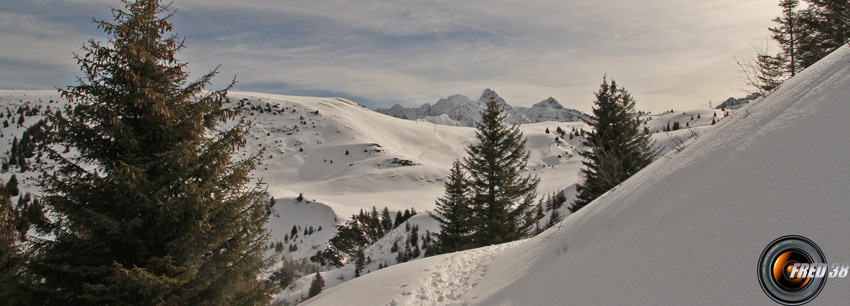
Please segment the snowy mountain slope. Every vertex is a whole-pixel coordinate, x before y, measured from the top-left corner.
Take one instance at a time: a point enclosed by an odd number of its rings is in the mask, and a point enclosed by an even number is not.
[[[253,149],[266,148],[265,159],[259,167],[256,175],[269,185],[271,195],[277,197],[293,197],[302,192],[307,199],[313,199],[331,206],[343,218],[373,206],[388,207],[395,212],[413,207],[421,212],[432,209],[435,198],[443,193],[443,179],[447,176],[452,160],[465,157],[465,149],[474,139],[474,129],[466,127],[452,127],[423,122],[398,119],[380,114],[343,99],[284,96],[234,92],[229,95],[234,104],[243,99],[252,106],[271,106],[273,113],[252,111],[255,121],[255,138],[249,140],[247,147]],[[580,162],[573,157],[575,148],[557,143],[554,135],[544,133],[547,127],[554,131],[559,124],[562,128],[581,127],[579,123],[539,123],[520,126],[523,132],[529,138],[528,147],[532,154],[527,170],[540,176],[543,181],[540,193],[548,193],[572,184]],[[274,104],[284,112],[275,115]]]
[[[474,138],[474,129],[467,127],[453,127],[418,121],[401,120],[376,113],[346,99],[272,95],[255,93],[232,92],[227,107],[243,107],[246,115],[256,123],[241,157],[264,149],[263,158],[254,175],[268,186],[269,194],[277,200],[267,227],[271,230],[273,244],[283,244],[283,253],[289,260],[304,261],[317,252],[325,249],[327,241],[336,234],[335,227],[362,209],[389,207],[393,213],[414,207],[421,213],[433,208],[434,200],[443,194],[443,182],[453,160],[465,157],[465,148]],[[543,122],[519,126],[528,138],[527,147],[532,154],[526,170],[542,179],[537,195],[543,196],[567,188],[568,202],[572,199],[581,163],[577,153],[582,150],[580,137],[556,139],[555,131],[560,128],[567,132],[587,130],[588,126],[579,122]],[[39,115],[26,116],[23,125],[14,122],[0,132],[0,151],[9,152],[14,136],[20,139],[24,129],[41,118],[43,113],[60,109],[65,105],[54,91],[0,91],[0,108],[6,121],[18,118],[17,108],[40,107]],[[711,110],[696,110],[681,113],[646,116],[648,130],[659,130],[669,120],[687,122],[698,130],[708,126]],[[378,266],[395,265],[394,253],[389,251],[388,241],[397,240],[399,235],[395,233],[368,249],[367,253],[375,260],[366,267],[365,271],[376,271]],[[684,140],[691,136],[684,129],[668,133],[657,133],[652,135],[665,152],[676,146],[671,140],[675,138]],[[38,193],[36,171],[16,172],[24,192]],[[307,275],[281,295],[291,301],[305,293],[312,276]],[[420,214],[408,222],[420,226],[420,233],[437,231],[434,222],[425,214]],[[335,280],[340,276],[346,281],[354,277],[351,265],[326,273]],[[554,99],[541,102],[542,107],[559,107]],[[17,169],[0,175],[6,182]],[[685,117],[700,113],[704,118],[691,120]],[[443,101],[438,107],[450,107],[455,102]],[[343,281],[327,281],[327,288]],[[296,200],[300,193],[306,198],[302,201]],[[569,215],[562,207],[561,216]]]
[[[504,107],[507,113],[506,122],[513,124],[520,124],[537,123],[550,121],[555,122],[580,122],[584,115],[579,111],[563,107],[558,101],[551,97],[535,104],[531,107],[513,107],[491,89],[485,89],[477,102],[462,95],[455,95],[440,100],[433,105],[426,103],[418,108],[406,108],[400,105],[395,105],[388,109],[379,109],[378,112],[398,118],[412,120],[423,120],[440,124],[458,126],[473,126],[473,122],[480,119],[480,113],[483,109],[485,103],[491,94],[495,95],[498,103]],[[447,116],[448,120],[443,115]]]
[[[264,160],[259,164],[255,176],[267,183],[271,196],[293,198],[302,192],[305,197],[336,205],[335,210],[344,217],[371,206],[389,206],[394,212],[412,207],[422,211],[432,208],[434,198],[442,193],[442,182],[453,160],[465,156],[465,149],[474,139],[474,129],[466,127],[453,127],[419,121],[402,120],[381,115],[346,99],[289,96],[231,92],[229,107],[243,105],[247,116],[255,121],[255,127],[242,156],[264,149]],[[537,172],[543,179],[541,193],[548,193],[572,184],[580,162],[574,157],[581,138],[556,143],[554,130],[559,127],[567,131],[587,129],[581,122],[543,122],[519,126],[529,139],[528,148],[532,155],[528,171]],[[17,108],[28,105],[41,108],[41,113],[61,109],[65,104],[55,91],[16,91],[2,90],[0,94],[0,107],[4,106],[14,118],[4,118],[10,122],[18,117]],[[687,120],[693,126],[708,125],[709,119],[705,110],[684,112],[688,114],[702,113],[702,119],[686,120],[684,115],[670,114],[648,116],[647,127],[654,132],[671,120],[681,121],[683,126]],[[24,129],[43,117],[39,114],[26,117],[26,122],[3,128],[0,148],[4,153],[11,148],[12,138],[21,136]],[[655,136],[661,145],[668,137],[660,134]],[[558,103],[548,100],[541,103],[552,107]],[[412,193],[428,196],[411,196]],[[552,133],[543,132],[548,128]]]
[[[242,107],[249,119],[254,120],[254,128],[245,148],[236,155],[242,157],[263,151],[263,159],[253,175],[267,185],[270,196],[277,200],[267,227],[271,230],[272,242],[283,244],[283,254],[292,260],[305,260],[326,247],[326,243],[336,232],[335,227],[362,209],[389,207],[392,213],[412,208],[422,212],[433,209],[435,199],[443,194],[443,182],[453,160],[465,156],[465,148],[474,138],[474,129],[467,127],[453,127],[399,119],[376,113],[348,100],[332,98],[300,97],[232,92],[227,107]],[[521,127],[529,138],[528,149],[533,153],[527,170],[541,177],[540,195],[549,194],[575,183],[579,160],[574,157],[578,138],[570,142],[557,143],[554,135],[543,132],[548,128],[554,131],[559,123],[542,123]],[[0,131],[0,149],[7,161],[14,137],[20,139],[25,129],[43,117],[46,112],[61,109],[66,105],[55,91],[0,91],[0,111],[11,124]],[[22,171],[13,165],[10,171],[0,174],[5,182],[14,174],[19,178],[23,191],[38,194],[36,171]],[[434,232],[433,221],[423,213],[415,221],[425,231]],[[23,124],[18,125],[18,109],[39,108],[38,114],[27,115]],[[374,258],[393,256],[385,247],[374,251]],[[379,261],[375,261],[371,270],[376,270]],[[295,200],[302,193],[304,201]],[[29,162],[38,163],[33,156]],[[293,226],[297,234],[291,236]],[[560,124],[567,130],[571,126]]]
[[[681,151],[673,151],[547,232],[512,246],[492,247],[441,256],[392,267],[341,285],[307,302],[311,305],[471,304],[476,305],[706,305],[711,304],[774,305],[757,284],[756,263],[763,248],[774,239],[787,234],[803,235],[818,243],[831,263],[850,262],[850,240],[848,236],[847,181],[850,177],[846,152],[850,149],[850,110],[845,103],[850,97],[850,48],[845,46],[793,78],[766,99],[747,106],[697,138]],[[811,305],[843,305],[850,297],[847,279],[831,279]],[[453,273],[452,258],[465,258],[465,262],[484,264],[479,277],[467,292],[462,273]],[[453,278],[435,278],[439,273]]]

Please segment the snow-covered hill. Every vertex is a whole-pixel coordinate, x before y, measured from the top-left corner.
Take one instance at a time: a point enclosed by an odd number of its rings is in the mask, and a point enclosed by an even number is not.
[[[474,101],[463,95],[454,95],[438,101],[433,105],[426,103],[418,108],[406,108],[397,104],[388,109],[379,109],[378,112],[402,119],[419,120],[446,125],[465,126],[473,126],[474,122],[480,119],[480,114],[491,94],[495,96],[498,103],[504,107],[507,113],[506,123],[515,124],[522,124],[546,122],[579,122],[585,117],[580,111],[563,107],[558,101],[551,97],[535,104],[531,107],[512,107],[502,98],[490,89],[485,89],[478,101]]]
[[[384,269],[330,289],[307,303],[313,305],[435,305],[448,304],[499,305],[774,305],[760,288],[756,273],[757,259],[768,242],[787,234],[803,235],[818,243],[831,263],[850,263],[850,238],[846,235],[850,219],[847,182],[850,178],[847,154],[850,149],[850,107],[850,48],[845,46],[785,83],[769,97],[738,110],[680,150],[674,150],[550,230],[528,240],[429,258]],[[812,305],[845,305],[850,298],[847,279],[830,279]]]

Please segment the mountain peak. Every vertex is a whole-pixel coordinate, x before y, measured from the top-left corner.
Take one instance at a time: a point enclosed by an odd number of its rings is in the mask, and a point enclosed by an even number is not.
[[[513,108],[501,97],[493,90],[489,88],[486,88],[482,93],[478,101],[478,104],[483,105],[487,103],[492,95],[495,99],[497,104],[501,106],[506,110],[509,110]]]
[[[507,113],[506,123],[519,124],[549,121],[572,122],[582,121],[584,116],[581,112],[573,109],[566,108],[555,99],[551,97],[537,103],[532,107],[513,107],[509,104],[493,90],[488,88],[484,90],[478,100],[474,101],[464,95],[456,94],[440,100],[433,104],[425,104],[418,108],[408,108],[394,106],[390,109],[380,109],[376,111],[395,117],[412,120],[420,119],[430,120],[434,122],[451,125],[472,126],[475,121],[480,120],[480,114],[491,95],[496,99],[498,105],[502,106]],[[436,118],[442,115],[447,115],[447,118]],[[454,120],[453,124],[446,119]]]
[[[557,100],[552,97],[548,98],[531,106],[534,108],[538,108],[557,109],[564,109],[563,105],[560,104]]]

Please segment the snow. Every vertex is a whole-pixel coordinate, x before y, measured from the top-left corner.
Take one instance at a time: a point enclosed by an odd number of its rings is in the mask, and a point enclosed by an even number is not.
[[[230,92],[228,108],[244,102],[249,109],[245,114],[256,123],[245,147],[236,157],[241,158],[263,151],[263,159],[253,174],[267,186],[269,195],[277,199],[267,226],[271,233],[271,243],[284,242],[284,257],[304,261],[317,252],[325,249],[327,241],[335,235],[337,226],[361,210],[388,207],[392,213],[414,208],[420,213],[407,221],[411,225],[419,225],[419,234],[438,231],[438,226],[425,212],[434,208],[434,201],[444,193],[444,181],[454,160],[466,157],[465,148],[475,140],[473,127],[451,126],[454,122],[447,113],[418,120],[404,120],[380,114],[349,100],[337,98],[292,96],[245,92]],[[543,121],[519,126],[528,139],[527,146],[531,156],[525,172],[541,177],[538,196],[564,191],[569,203],[574,196],[581,160],[578,154],[583,149],[580,138],[556,140],[555,131],[559,127],[565,131],[590,129],[582,122]],[[641,117],[650,131],[660,131],[668,122],[679,121],[683,126],[682,130],[651,135],[663,152],[672,151],[691,137],[700,137],[711,128],[710,122],[716,110],[703,109]],[[23,104],[50,106],[55,110],[65,105],[56,91],[18,91],[0,90],[0,102],[13,112]],[[472,302],[464,293],[474,288],[454,289],[444,284],[455,278],[454,273],[434,271],[441,279],[433,282],[442,289],[423,288],[419,299],[393,297],[397,303],[424,301],[440,303],[439,299],[459,303]],[[364,273],[377,271],[379,266],[396,265],[396,253],[389,252],[390,246],[408,236],[404,224],[365,250],[373,261],[364,268]],[[457,95],[426,106],[433,112],[457,111],[470,120],[478,115],[482,103]],[[565,120],[553,110],[570,111],[552,97],[529,108],[515,107],[511,110],[528,110],[526,116],[535,116],[533,120]],[[354,267],[350,264],[339,269],[322,272],[328,289],[353,279]],[[23,127],[14,124],[2,130],[0,152],[8,152],[14,135],[19,138],[25,127],[36,122],[41,116],[28,117]],[[305,294],[314,275],[309,273],[297,281],[277,297],[293,301]],[[18,173],[22,191],[37,193],[37,172]],[[462,255],[451,257],[462,262],[491,257],[508,246],[499,246],[469,258]],[[464,274],[486,276],[487,265],[470,267]],[[566,203],[560,210],[561,216],[569,216]],[[299,233],[294,237],[288,237],[294,225]],[[11,172],[0,174],[8,182]],[[305,236],[304,229],[314,228],[311,234]],[[306,198],[302,201],[296,200],[300,193]],[[702,118],[691,120],[698,113]]]
[[[847,208],[848,152],[850,148],[850,109],[846,104],[850,96],[850,48],[845,46],[791,79],[767,97],[735,111],[712,129],[703,131],[680,150],[672,150],[627,181],[539,236],[516,243],[429,258],[384,269],[331,289],[309,301],[307,305],[406,305],[429,304],[514,305],[704,305],[708,304],[773,305],[758,284],[755,265],[761,251],[771,240],[790,233],[808,237],[820,245],[830,263],[850,263],[850,239],[846,234],[850,212]],[[812,305],[844,305],[850,298],[846,279],[831,279]],[[459,260],[463,268],[450,264]]]

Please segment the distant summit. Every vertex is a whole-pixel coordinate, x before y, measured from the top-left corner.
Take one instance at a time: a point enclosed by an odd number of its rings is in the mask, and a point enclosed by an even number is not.
[[[736,109],[741,107],[747,104],[752,101],[762,97],[760,93],[753,93],[743,98],[737,98],[731,97],[716,107],[714,109],[725,109],[723,108],[732,109]]]
[[[474,122],[480,119],[480,113],[484,108],[489,97],[492,93],[496,98],[498,104],[504,107],[507,113],[506,122],[510,124],[523,124],[549,121],[572,122],[581,121],[585,116],[578,110],[566,108],[555,99],[551,97],[537,103],[530,107],[514,107],[510,105],[494,91],[490,89],[485,89],[478,100],[474,101],[463,95],[454,95],[438,101],[433,105],[426,103],[417,108],[406,108],[397,104],[388,109],[378,109],[377,112],[402,119],[415,120],[423,120],[437,124],[465,126],[473,126]]]

